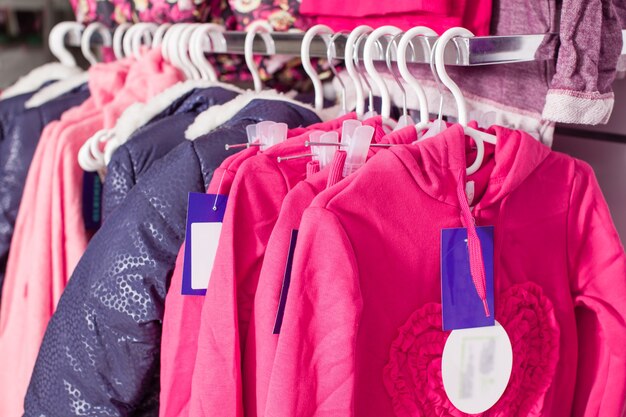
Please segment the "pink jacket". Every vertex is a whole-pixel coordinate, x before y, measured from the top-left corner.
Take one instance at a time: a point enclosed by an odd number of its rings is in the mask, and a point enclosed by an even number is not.
[[[182,245],[177,258],[176,265],[166,299],[161,347],[161,380],[160,409],[159,413],[161,417],[183,417],[189,415],[189,404],[191,396],[193,371],[195,366],[201,313],[204,297],[181,295],[184,250],[186,246]],[[259,147],[253,147],[226,159],[214,173],[207,193],[229,195],[236,174],[241,165],[247,160],[257,154]],[[310,129],[327,129],[331,126],[336,128],[337,122],[316,124],[308,127],[289,130],[288,137],[298,137]],[[353,113],[346,118],[355,118]]]
[[[243,364],[244,380],[244,404],[256,405],[256,410],[245,409],[247,415],[264,416],[268,389],[279,334],[273,334],[288,257],[292,231],[299,228],[303,212],[320,192],[335,184],[336,180],[329,179],[329,173],[338,169],[342,172],[343,164],[338,167],[330,166],[301,182],[288,193],[283,202],[280,213],[267,245],[254,302],[254,308],[249,329]],[[385,136],[378,143],[409,144],[417,140],[417,131],[411,126]],[[370,150],[369,158],[384,148],[373,147]]]
[[[463,416],[446,398],[440,377],[441,355],[448,333],[441,330],[440,235],[443,228],[462,227],[456,181],[474,155],[466,156],[467,141],[458,125],[416,146],[397,147],[377,155],[355,175],[319,195],[307,209],[301,222],[290,289],[268,393],[267,416]],[[511,380],[502,398],[485,416],[620,416],[626,402],[626,353],[622,347],[626,336],[626,257],[593,172],[587,164],[551,150],[524,133],[494,126],[490,131],[498,136],[497,147],[488,145],[484,167],[470,179],[477,181],[474,214],[477,225],[495,225],[495,265],[496,319],[504,326],[512,342],[514,359]]]
[[[153,51],[128,69],[125,63],[100,64],[90,68],[90,99],[64,116],[60,122],[50,126],[44,130],[29,171],[22,201],[18,215],[8,263],[0,313],[0,412],[3,417],[20,417],[23,412],[23,400],[46,326],[74,268],[85,249],[89,238],[82,220],[82,172],[77,160],[78,150],[85,140],[102,128],[111,128],[123,110],[134,102],[146,100],[179,80],[181,76],[173,67],[166,65],[161,57]]]

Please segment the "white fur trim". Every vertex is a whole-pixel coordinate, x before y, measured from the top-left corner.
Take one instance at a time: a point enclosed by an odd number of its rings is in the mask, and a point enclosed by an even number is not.
[[[21,78],[14,84],[3,91],[0,97],[0,100],[16,96],[34,91],[40,88],[45,83],[52,80],[62,80],[79,74],[83,72],[82,68],[68,66],[55,62],[42,65]]]
[[[56,82],[44,88],[31,97],[25,104],[25,108],[28,109],[38,107],[53,100],[74,89],[88,82],[89,80],[89,75],[87,72]]]
[[[469,112],[476,110],[483,113],[492,112],[496,113],[495,124],[525,131],[546,144],[552,144],[554,128],[554,123],[543,119],[541,114],[507,105],[475,95],[465,94],[466,103]],[[440,94],[435,81],[423,80],[421,84],[426,95],[431,116],[438,112],[440,99]],[[398,107],[402,107],[403,99],[403,94],[396,82],[391,75],[383,74],[385,81],[390,92],[392,103]],[[443,94],[443,114],[447,116],[458,117],[456,102],[450,92],[446,90]],[[407,108],[418,111],[419,107],[417,96],[407,84],[403,84],[407,95]],[[347,95],[348,109],[355,109],[356,97],[354,88],[348,88]],[[345,85],[350,86],[352,81],[344,70],[340,75],[344,81]],[[377,85],[370,81],[376,96],[378,90]],[[339,89],[339,82],[334,80],[337,89]]]
[[[233,85],[218,82],[203,80],[190,80],[175,84],[154,97],[146,103],[136,103],[127,108],[116,122],[113,138],[107,142],[105,149],[105,163],[109,163],[115,150],[128,141],[132,134],[152,120],[157,115],[163,111],[176,100],[196,88],[202,88],[219,87],[239,93],[244,91]]]
[[[273,90],[266,90],[259,93],[252,91],[247,92],[222,105],[214,106],[199,114],[191,125],[187,129],[185,135],[188,140],[194,140],[211,132],[229,120],[253,100],[258,99],[283,101],[295,104],[316,113],[323,120],[328,120],[338,114],[338,110],[334,108],[320,112],[316,112],[313,107],[295,100],[286,95]]]
[[[549,90],[543,112],[543,117],[547,120],[563,123],[595,125],[608,123],[614,104],[614,97],[613,93],[602,94],[598,93],[582,94],[565,90]]]

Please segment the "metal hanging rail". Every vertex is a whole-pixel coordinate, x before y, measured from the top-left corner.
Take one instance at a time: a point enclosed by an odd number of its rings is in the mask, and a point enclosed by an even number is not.
[[[505,36],[489,36],[466,38],[457,38],[448,44],[445,51],[445,65],[462,66],[473,66],[547,60],[553,58],[550,53],[552,49],[549,45],[555,45],[558,40],[558,34],[545,34]],[[284,33],[276,32],[271,34],[276,49],[276,53],[281,55],[300,56],[300,47],[304,34],[300,33]],[[246,32],[226,31],[224,35],[227,43],[227,53],[236,54],[243,54]],[[426,42],[432,47],[437,37],[418,37],[414,40],[415,56],[408,62],[421,63],[429,63],[431,58],[424,53],[426,45],[419,43]],[[321,38],[316,37],[310,47],[311,57],[318,58],[327,58],[327,46]],[[335,44],[335,59],[343,60],[346,36],[337,38]],[[261,55],[267,55],[265,45],[258,35],[254,43],[254,53]],[[70,33],[66,38],[66,43],[71,46],[80,46],[80,36],[75,33]],[[626,56],[626,29],[621,32],[624,40],[621,54]],[[389,40],[381,39],[382,47],[385,48]],[[93,37],[94,42],[98,42],[97,34]]]

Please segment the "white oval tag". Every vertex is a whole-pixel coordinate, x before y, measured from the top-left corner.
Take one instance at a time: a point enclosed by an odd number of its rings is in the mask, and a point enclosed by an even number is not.
[[[491,408],[503,394],[508,384],[512,369],[512,349],[510,340],[504,328],[497,321],[495,326],[465,329],[453,330],[445,343],[442,360],[442,376],[444,389],[449,399],[456,408],[464,413],[473,414],[481,413]]]

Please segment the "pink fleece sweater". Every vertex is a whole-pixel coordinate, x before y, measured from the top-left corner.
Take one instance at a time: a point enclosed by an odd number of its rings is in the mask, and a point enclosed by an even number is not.
[[[179,252],[168,293],[166,298],[161,347],[161,378],[160,409],[159,413],[161,417],[184,417],[189,415],[189,405],[191,396],[193,371],[196,359],[201,312],[205,297],[181,295],[184,252],[185,248],[183,244]],[[258,153],[258,147],[253,147],[228,157],[214,173],[207,192],[211,194],[218,194],[229,195],[236,173],[244,162]],[[312,129],[328,130],[337,126],[337,121],[329,123],[323,123],[312,125],[306,128],[296,128],[288,131],[288,138],[297,137]],[[346,116],[341,120],[357,117],[353,113]]]
[[[461,416],[444,394],[440,373],[442,348],[449,333],[441,331],[440,278],[440,233],[443,228],[461,227],[460,206],[456,192],[458,174],[465,176],[467,142],[460,127],[454,126],[414,147],[397,147],[376,156],[358,173],[318,196],[304,214],[300,228],[289,295],[268,394],[267,416]],[[626,336],[626,257],[593,172],[587,164],[550,150],[525,133],[494,126],[490,131],[498,136],[497,147],[487,145],[486,163],[474,177],[477,187],[473,214],[477,225],[495,225],[495,318],[504,326],[512,341],[514,360],[511,380],[502,398],[485,416],[620,416],[626,399],[626,353],[622,347]]]
[[[90,83],[91,98],[79,107],[73,110],[57,124],[44,130],[29,171],[10,252],[0,310],[0,413],[4,417],[20,417],[23,412],[23,400],[46,326],[74,268],[85,249],[89,238],[82,219],[82,172],[77,160],[78,150],[85,140],[102,128],[111,128],[123,110],[134,102],[146,100],[181,79],[179,72],[165,63],[155,50],[128,68],[126,63],[100,64],[90,68]]]
[[[250,323],[243,364],[244,380],[244,404],[250,404],[245,411],[246,416],[264,416],[268,389],[279,334],[274,334],[274,330],[287,263],[292,232],[298,229],[304,211],[318,194],[328,187],[336,184],[336,177],[330,180],[329,172],[342,172],[343,164],[339,166],[329,166],[298,184],[287,194],[281,208],[280,213],[267,245],[254,302],[254,308]],[[405,145],[410,144],[417,140],[417,133],[413,125],[382,137],[379,143]],[[369,157],[385,149],[372,146]],[[248,409],[256,404],[256,410]]]

